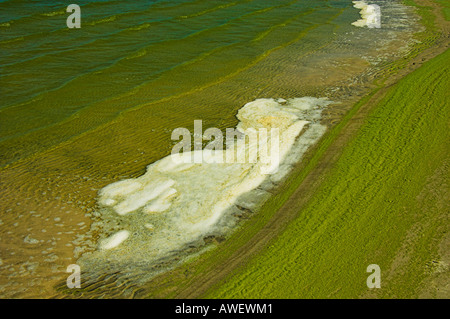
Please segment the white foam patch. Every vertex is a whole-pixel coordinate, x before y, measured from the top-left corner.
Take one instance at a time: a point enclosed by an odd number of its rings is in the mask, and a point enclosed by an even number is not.
[[[381,28],[381,13],[379,5],[369,4],[364,1],[353,1],[354,7],[360,10],[361,19],[357,20],[351,24],[358,27]]]
[[[238,138],[233,144],[222,151],[207,150],[183,153],[183,157],[192,159],[195,153],[206,159],[225,159],[231,155],[241,153],[249,154],[251,150],[256,151],[255,162],[236,162],[182,163],[175,161],[172,154],[148,166],[145,174],[140,177],[111,184],[99,191],[99,202],[104,208],[102,219],[103,224],[113,221],[116,225],[110,228],[117,232],[118,227],[124,229],[103,241],[101,246],[104,250],[116,247],[121,250],[121,256],[144,256],[148,260],[164,257],[168,253],[181,249],[185,245],[219,228],[225,212],[234,205],[240,196],[255,189],[271,176],[263,172],[274,169],[273,181],[281,181],[289,172],[291,164],[298,161],[309,146],[316,142],[325,131],[325,127],[319,123],[322,109],[332,102],[323,98],[306,97],[286,100],[280,99],[259,99],[249,103],[240,109],[237,115],[239,121],[237,128],[246,135],[251,135],[252,130],[269,129],[265,139]],[[272,145],[274,138],[270,133],[270,128],[277,128],[279,132],[279,152],[275,163],[264,163],[260,148],[261,144]],[[282,164],[277,171],[278,162]],[[283,164],[286,159],[289,165]]]
[[[157,213],[166,211],[171,205],[171,197],[177,193],[176,189],[172,188],[169,188],[156,199],[149,204],[144,207],[143,211],[147,213]]]
[[[118,246],[128,238],[130,234],[128,230],[123,230],[114,234],[108,238],[103,240],[100,245],[101,250],[102,249],[107,250],[114,248]]]

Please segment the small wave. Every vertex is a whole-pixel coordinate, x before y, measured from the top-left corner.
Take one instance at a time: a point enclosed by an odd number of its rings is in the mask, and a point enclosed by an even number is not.
[[[208,9],[189,15],[184,15],[177,18],[181,19],[187,19],[204,15],[218,10],[223,9],[228,7],[233,6],[237,4],[236,2],[232,2],[234,3],[223,4],[225,5],[220,5],[216,7]]]

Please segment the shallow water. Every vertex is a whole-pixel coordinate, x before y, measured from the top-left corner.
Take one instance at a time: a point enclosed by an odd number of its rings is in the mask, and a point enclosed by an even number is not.
[[[378,29],[359,28],[351,24],[362,17],[351,1],[191,1],[77,1],[81,8],[81,29],[67,29],[65,3],[61,1],[27,2],[11,0],[0,2],[0,91],[0,157],[2,193],[0,208],[0,294],[6,296],[48,296],[54,294],[53,285],[67,276],[64,270],[87,250],[95,250],[100,239],[113,231],[90,231],[94,212],[99,213],[97,199],[100,188],[121,180],[141,176],[148,165],[168,155],[173,147],[171,132],[178,126],[193,130],[194,120],[201,119],[204,127],[231,128],[238,124],[237,112],[245,104],[259,98],[327,97],[337,103],[323,111],[322,118],[332,124],[358,95],[364,92],[378,63],[391,59],[407,51],[414,22],[411,12],[393,1],[378,1],[382,14],[382,27]]]

